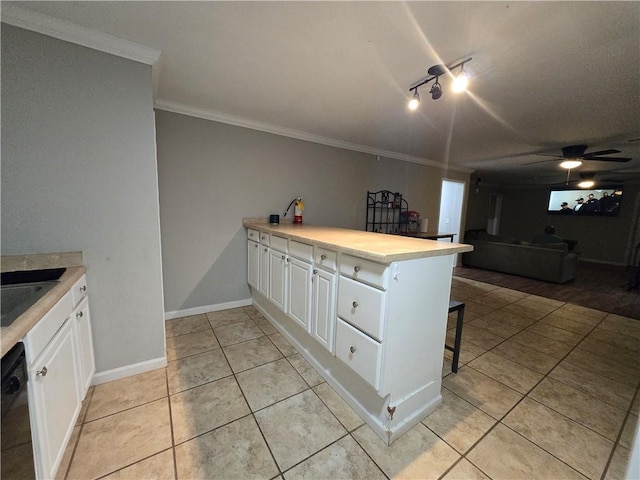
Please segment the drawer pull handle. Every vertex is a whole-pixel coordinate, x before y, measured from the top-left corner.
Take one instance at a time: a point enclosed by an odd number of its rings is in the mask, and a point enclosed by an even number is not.
[[[85,293],[87,289],[86,285],[82,285],[84,286],[80,287],[80,291],[83,293]]]
[[[355,310],[359,305],[356,301],[353,301],[352,305]]]
[[[81,311],[77,313],[76,316],[78,318],[82,318],[83,316],[83,311]]]
[[[36,372],[37,377],[38,376],[40,376],[44,377],[47,375],[48,371],[46,366]]]
[[[326,259],[326,255],[324,254],[322,254],[320,258],[321,258],[322,261]]]
[[[357,264],[354,268],[354,272],[356,273],[360,271],[360,266],[357,266]]]
[[[356,347],[352,346],[351,345],[350,349],[349,349],[352,354],[353,354],[357,351]]]

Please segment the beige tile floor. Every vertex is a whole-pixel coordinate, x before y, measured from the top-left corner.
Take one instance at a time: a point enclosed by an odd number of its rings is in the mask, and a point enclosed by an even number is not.
[[[446,352],[443,369],[443,403],[437,410],[388,448],[374,433],[253,306],[192,316],[166,322],[168,367],[91,388],[57,477],[73,479],[176,479],[258,479],[380,479],[387,478],[506,479],[623,478],[639,413],[638,387],[640,382],[640,321],[455,277],[451,296],[466,303],[460,372],[451,374],[450,352]],[[452,314],[448,326],[456,325]]]

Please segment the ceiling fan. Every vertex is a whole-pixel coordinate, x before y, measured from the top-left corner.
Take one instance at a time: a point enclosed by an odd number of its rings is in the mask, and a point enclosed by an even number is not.
[[[613,149],[602,150],[596,152],[586,153],[588,146],[584,145],[575,145],[571,146],[562,147],[562,157],[555,154],[537,154],[543,156],[552,156],[556,158],[552,159],[526,163],[522,165],[528,165],[541,163],[560,160],[569,161],[588,161],[592,160],[608,162],[629,162],[632,158],[620,157],[611,157],[603,156],[617,153],[621,153],[621,151]]]

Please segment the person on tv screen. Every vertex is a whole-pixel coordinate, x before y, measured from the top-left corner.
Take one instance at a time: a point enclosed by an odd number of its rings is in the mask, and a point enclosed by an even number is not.
[[[560,213],[563,214],[573,214],[573,210],[569,207],[567,202],[562,202],[561,205]]]
[[[599,201],[595,198],[593,194],[589,194],[588,197],[587,202],[583,205],[581,209],[581,213],[585,213],[591,215],[599,213],[600,209],[600,205]]]
[[[573,207],[574,212],[577,213],[585,213],[581,211],[584,205],[584,200],[581,196],[580,198],[576,199],[577,204]]]

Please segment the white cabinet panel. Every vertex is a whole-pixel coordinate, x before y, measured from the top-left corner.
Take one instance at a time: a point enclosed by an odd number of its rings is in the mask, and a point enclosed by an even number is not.
[[[336,329],[336,356],[348,365],[359,375],[375,388],[379,389],[379,384],[381,368],[382,346],[355,328],[338,318]]]
[[[316,269],[313,276],[313,299],[312,303],[313,307],[312,318],[312,336],[328,350],[333,353],[334,339],[334,334],[336,319],[335,295],[336,283],[336,274],[322,270]]]
[[[288,300],[288,312],[290,317],[303,327],[306,331],[310,332],[310,328],[312,291],[311,287],[312,269],[311,264],[302,261],[295,258],[288,258],[289,263]]]
[[[79,391],[78,378],[75,373],[76,358],[72,328],[72,320],[67,320],[39,356],[28,368],[29,382],[29,400],[31,409],[36,457],[36,469],[38,478],[54,478],[81,406]]]
[[[78,361],[77,370],[79,377],[79,385],[81,389],[81,398],[84,398],[88,389],[92,382],[95,371],[95,364],[93,344],[90,314],[88,299],[85,297],[71,315],[71,319],[74,323],[75,333],[77,344]]]
[[[287,276],[288,272],[287,263],[287,258],[286,254],[274,250],[270,250],[269,255],[269,299],[276,304],[283,312],[287,313],[287,300],[286,296],[287,290]]]
[[[379,290],[369,286],[341,276],[339,280],[338,293],[338,316],[370,335],[379,341],[383,340],[383,322],[385,317],[386,303],[386,294]]]
[[[247,277],[248,283],[252,288],[258,289],[260,281],[260,247],[258,243],[253,241],[247,241],[248,262],[247,266],[248,270]]]
[[[264,296],[269,296],[270,263],[269,247],[264,246],[259,246],[260,254],[259,282],[258,289]]]

